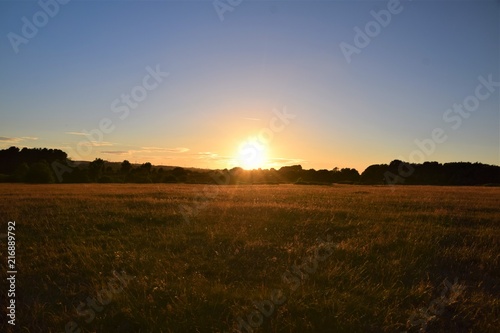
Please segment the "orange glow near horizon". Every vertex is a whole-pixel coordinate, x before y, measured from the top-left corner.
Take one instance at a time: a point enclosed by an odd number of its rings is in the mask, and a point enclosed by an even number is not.
[[[236,165],[244,169],[249,170],[253,169],[266,168],[268,163],[267,149],[264,144],[255,139],[249,139],[241,144],[238,151],[236,158]]]

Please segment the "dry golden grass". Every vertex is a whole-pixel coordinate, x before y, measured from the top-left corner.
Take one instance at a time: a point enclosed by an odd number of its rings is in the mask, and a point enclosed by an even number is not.
[[[245,318],[255,310],[252,302],[269,300],[274,290],[281,290],[287,297],[255,331],[276,332],[416,332],[423,326],[411,326],[415,321],[413,315],[443,295],[444,281],[457,282],[461,289],[455,298],[448,295],[440,314],[426,317],[427,332],[497,332],[500,321],[500,189],[479,187],[381,186],[272,186],[132,185],[24,185],[0,184],[1,233],[5,233],[8,220],[16,221],[17,255],[17,328],[19,332],[64,332],[67,322],[74,321],[83,332],[228,332],[237,327],[237,317]],[[135,277],[101,309],[93,320],[76,312],[79,304],[97,295],[113,276],[113,271],[123,271]],[[318,246],[318,237],[335,244],[332,254],[302,280],[294,292],[281,276],[310,256]],[[2,239],[2,281],[6,273],[6,243]],[[184,219],[180,205],[190,209],[189,224]],[[2,306],[4,311],[6,285],[2,284]],[[0,330],[8,326],[2,318]]]

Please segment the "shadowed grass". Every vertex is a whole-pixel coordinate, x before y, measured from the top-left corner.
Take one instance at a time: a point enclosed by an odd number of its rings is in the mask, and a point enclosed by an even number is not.
[[[17,323],[23,332],[64,332],[67,321],[75,321],[84,332],[229,332],[239,317],[245,318],[256,309],[251,302],[268,300],[275,289],[283,290],[288,297],[258,328],[264,332],[375,332],[418,331],[418,327],[411,327],[406,324],[413,313],[440,296],[443,280],[453,281],[456,277],[465,288],[459,299],[428,324],[428,332],[494,332],[500,325],[500,207],[500,188],[471,187],[295,186],[291,185],[263,186],[141,185],[19,185],[0,184],[1,234],[9,220],[16,220],[17,305]],[[75,309],[89,297],[96,297],[113,275],[112,271],[124,271],[136,277],[87,324]],[[318,245],[318,238],[326,239],[328,235],[336,245],[332,254],[292,292],[281,276],[307,258]],[[179,205],[191,207],[190,224],[184,221]],[[2,260],[2,280],[5,280],[6,262]],[[0,250],[5,259],[5,241]],[[2,311],[6,297],[2,291]]]

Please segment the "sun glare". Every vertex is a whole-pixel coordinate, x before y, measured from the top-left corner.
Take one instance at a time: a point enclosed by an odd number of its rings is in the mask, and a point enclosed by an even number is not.
[[[242,144],[239,149],[237,159],[237,165],[247,170],[262,168],[264,168],[267,163],[266,148],[264,145],[256,140],[248,140]]]

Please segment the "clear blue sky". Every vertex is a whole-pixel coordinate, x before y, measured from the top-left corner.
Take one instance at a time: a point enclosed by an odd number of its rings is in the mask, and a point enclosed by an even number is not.
[[[61,148],[76,160],[91,160],[98,157],[108,160],[186,166],[221,168],[244,164],[240,151],[249,145],[259,145],[260,162],[246,165],[268,167],[300,163],[306,168],[356,167],[361,173],[369,164],[387,163],[396,158],[419,162],[416,140],[431,139],[434,128],[441,128],[447,138],[422,153],[426,160],[443,162],[464,161],[500,164],[499,86],[480,87],[482,101],[474,97],[480,76],[500,82],[500,1],[402,1],[388,24],[377,31],[368,45],[352,55],[349,64],[340,46],[343,42],[355,46],[355,26],[364,31],[367,23],[375,20],[370,11],[387,10],[388,1],[243,1],[231,11],[224,12],[222,22],[212,1],[73,1],[59,7],[59,12],[39,27],[36,35],[13,48],[11,32],[23,38],[23,16],[31,23],[41,8],[36,1],[0,1],[0,148],[16,146]],[[151,78],[146,81],[155,87],[124,118],[124,112],[113,112],[111,104],[118,99],[116,107],[127,105],[119,99],[144,83],[143,79],[158,67],[167,75],[158,82]],[[479,102],[467,116],[445,111],[467,99],[470,103]],[[114,129],[89,139],[82,132],[99,128],[99,123],[107,117]],[[270,121],[285,109],[296,117],[280,124],[280,131],[270,130]],[[272,140],[258,139],[259,132],[273,134]],[[43,13],[35,18],[43,20]]]

